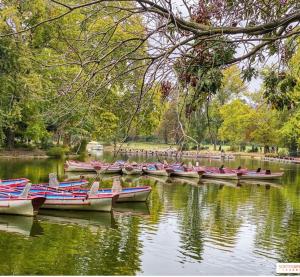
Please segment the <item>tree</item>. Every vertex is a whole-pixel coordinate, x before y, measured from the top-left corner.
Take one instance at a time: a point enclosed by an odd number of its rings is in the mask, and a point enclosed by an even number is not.
[[[280,139],[279,129],[281,123],[279,115],[275,110],[271,110],[269,106],[265,104],[262,104],[257,107],[254,112],[251,113],[251,118],[252,132],[250,133],[250,137],[253,142],[259,145],[264,145],[264,153],[270,152],[269,146],[275,146],[279,145]]]
[[[249,128],[251,125],[251,113],[254,113],[253,109],[246,104],[239,100],[235,100],[225,105],[220,109],[220,113],[223,120],[222,126],[219,130],[219,134],[221,139],[226,140],[235,145],[241,145],[250,141],[249,134]]]

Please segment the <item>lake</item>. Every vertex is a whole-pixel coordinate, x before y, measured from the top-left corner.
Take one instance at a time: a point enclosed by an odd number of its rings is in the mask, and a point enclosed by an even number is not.
[[[71,212],[44,210],[35,218],[16,216],[0,216],[0,275],[7,275],[274,275],[277,262],[300,262],[300,165],[271,163],[253,159],[237,159],[223,162],[225,166],[236,167],[240,165],[249,169],[268,168],[272,171],[285,171],[282,181],[269,184],[258,182],[237,184],[233,182],[204,181],[157,177],[122,177],[123,185],[132,186],[139,184],[151,185],[152,189],[149,201],[145,203],[117,204],[112,213],[83,212]],[[0,178],[27,177],[34,183],[47,181],[49,172],[56,172],[60,180],[67,178],[77,178],[76,174],[64,175],[63,160],[47,159],[0,159]],[[201,159],[199,164],[220,166],[222,162],[217,160],[212,161]],[[111,187],[112,179],[104,175],[100,186]],[[111,154],[105,153],[98,159],[112,160]],[[130,157],[130,160],[145,161],[144,157]],[[125,155],[117,159],[128,159]]]

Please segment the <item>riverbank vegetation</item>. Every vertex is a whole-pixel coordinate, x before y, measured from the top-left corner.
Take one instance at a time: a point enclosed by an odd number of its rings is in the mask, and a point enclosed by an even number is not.
[[[241,11],[236,11],[241,18],[247,14],[253,21],[250,27],[240,27],[233,32],[238,23],[233,24],[236,18],[228,11],[233,8],[221,1],[223,15],[202,1],[191,7],[190,23],[199,28],[198,33],[187,22],[174,17],[178,24],[166,23],[164,14],[153,12],[134,2],[114,2],[111,6],[102,1],[93,4],[86,1],[77,2],[32,0],[28,1],[2,1],[0,12],[0,145],[4,150],[19,147],[44,149],[53,154],[61,151],[78,153],[86,141],[93,139],[115,145],[130,141],[142,140],[175,145],[181,150],[200,149],[206,144],[212,144],[214,150],[220,150],[222,145],[229,145],[230,151],[277,152],[281,155],[297,155],[300,144],[300,60],[299,39],[292,34],[298,32],[297,19],[290,10],[297,12],[297,3],[274,3],[277,14],[265,14],[263,1],[257,1],[262,16],[258,17],[249,5],[245,5],[245,14]],[[249,34],[248,44],[243,46],[251,54],[238,57],[239,39],[233,39],[232,34]],[[217,29],[217,16],[225,16],[232,26],[221,33]],[[215,26],[216,41],[210,34],[202,34],[201,24]],[[263,84],[252,91],[248,85],[252,78],[260,78]],[[267,32],[262,25],[272,21],[275,22]],[[249,46],[254,37],[258,42],[257,49]],[[157,22],[159,16],[161,25],[151,26],[150,20]],[[166,40],[163,48],[160,42],[160,35]],[[276,62],[266,62],[271,56]],[[290,18],[284,23],[280,23],[283,18]],[[171,45],[177,40],[180,45]],[[252,32],[252,26],[259,26]]]

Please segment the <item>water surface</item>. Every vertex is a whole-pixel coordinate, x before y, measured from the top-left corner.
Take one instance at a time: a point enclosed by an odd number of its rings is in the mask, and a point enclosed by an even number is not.
[[[263,162],[253,159],[235,159],[237,160],[224,162],[226,166],[236,167],[240,165],[254,170],[258,167],[269,168],[273,171],[284,170],[285,174],[282,181],[269,184],[258,182],[238,184],[231,182],[204,181],[157,177],[122,177],[123,185],[132,186],[139,184],[151,185],[152,191],[148,203],[117,204],[112,213],[86,213],[44,210],[35,218],[0,215],[0,274],[5,275],[126,275],[268,275],[275,274],[276,262],[300,262],[300,166],[294,165]],[[64,160],[46,159],[23,160],[15,159],[1,159],[0,164],[0,178],[27,177],[35,183],[47,181],[49,172],[56,172],[60,180],[76,177],[76,174],[65,176],[63,169]],[[199,164],[221,165],[222,161],[210,161],[202,159]],[[112,180],[106,176],[100,184],[104,187],[110,187]],[[111,155],[105,154],[100,159],[112,160]],[[130,157],[131,160],[144,160],[144,158]],[[123,160],[129,157],[120,156]]]

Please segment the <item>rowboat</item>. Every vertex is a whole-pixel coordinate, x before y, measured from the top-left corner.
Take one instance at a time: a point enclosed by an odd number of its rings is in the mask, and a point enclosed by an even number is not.
[[[19,178],[17,179],[13,179],[1,180],[0,178],[0,186],[13,186],[11,187],[18,186],[25,186],[30,180],[26,178]]]
[[[38,195],[45,195],[46,199],[45,203],[42,208],[48,209],[69,210],[94,211],[111,211],[113,203],[117,200],[119,196],[118,193],[99,193],[99,182],[95,182],[89,190],[84,192],[69,193],[71,192],[64,192],[58,193],[46,191],[37,192]]]
[[[141,175],[143,172],[143,170],[141,166],[130,164],[132,165],[125,165],[122,169],[122,173],[128,175]]]
[[[46,190],[51,188],[58,189],[62,189],[79,188],[89,183],[88,182],[88,181],[83,179],[60,182],[57,179],[57,175],[54,173],[50,173],[49,176],[49,183],[43,183],[31,185],[31,189],[29,190],[31,191],[36,188]],[[8,191],[9,190],[4,188],[10,188],[8,187],[15,188],[13,187],[23,188],[25,185],[25,183],[20,182],[18,183],[14,183],[14,185],[10,185],[10,182],[6,187],[2,185],[0,185],[0,189],[4,190]]]
[[[118,193],[107,193],[103,194],[98,192],[99,187],[99,183],[95,182],[92,186],[91,189],[83,193],[76,192],[76,193],[60,190],[53,188],[49,188],[42,186],[36,186],[30,190],[30,195],[36,197],[40,196],[46,198],[44,205],[40,208],[46,209],[69,210],[95,211],[111,211],[113,203],[118,199]],[[15,191],[9,193],[12,195],[18,196],[21,192],[15,187]]]
[[[172,176],[177,177],[175,176],[182,177],[197,178],[201,178],[204,172],[201,170],[188,169],[183,167],[174,167],[172,168],[167,168],[166,170],[169,176],[172,177]]]
[[[110,195],[114,193],[118,193],[118,198],[116,202],[142,202],[147,201],[149,195],[151,191],[151,187],[149,186],[141,186],[137,187],[133,187],[123,188],[119,191],[112,191],[114,190],[109,188],[105,189],[101,189],[97,192],[102,195]],[[85,193],[88,191],[84,189],[80,189],[82,190],[72,190],[73,193]]]
[[[121,173],[122,171],[121,166],[117,164],[110,164],[112,165],[108,164],[109,165],[105,164],[104,165],[100,165],[94,166],[94,168],[98,175],[99,174],[108,174]]]
[[[277,180],[283,177],[284,173],[283,172],[279,172],[271,173],[271,171],[267,170],[265,172],[261,172],[249,171],[245,173],[243,173],[240,177],[241,180]]]
[[[66,161],[64,168],[65,172],[95,172],[95,167],[94,169],[95,164],[82,162],[76,161]]]
[[[242,173],[230,173],[232,172],[227,173],[213,172],[205,171],[205,173],[203,173],[202,177],[205,178],[221,179],[232,180],[239,180]]]
[[[144,166],[143,168],[143,172],[150,175],[164,176],[168,176],[168,174],[166,170],[165,170],[163,166],[159,166],[155,164],[151,165]]]
[[[93,185],[94,187],[94,193],[96,194],[103,195],[107,195],[118,194],[118,198],[116,202],[142,202],[147,201],[149,195],[151,191],[151,187],[149,186],[138,186],[134,187],[122,188],[119,178],[114,178],[113,180],[113,184],[112,188],[103,188],[99,189],[99,184],[98,186],[98,190],[96,190],[95,181]],[[88,193],[88,189],[72,189],[71,192],[74,193],[84,194]]]
[[[13,214],[18,215],[33,216],[37,214],[39,209],[45,201],[45,197],[41,196],[30,196],[29,193],[31,187],[31,183],[27,183],[23,190],[18,193],[18,195],[13,195],[9,193],[1,192],[0,195],[0,214]]]
[[[142,168],[136,167],[126,166],[122,168],[122,173],[128,175],[141,175],[143,172]]]

